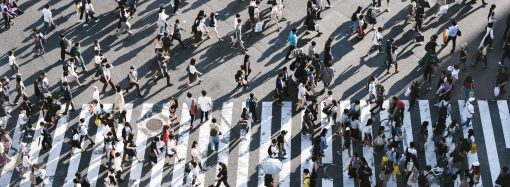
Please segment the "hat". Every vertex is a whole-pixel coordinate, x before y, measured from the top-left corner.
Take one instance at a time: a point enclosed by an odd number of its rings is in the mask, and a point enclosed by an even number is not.
[[[474,99],[476,98],[472,97],[467,100],[470,102],[472,102],[476,100]]]

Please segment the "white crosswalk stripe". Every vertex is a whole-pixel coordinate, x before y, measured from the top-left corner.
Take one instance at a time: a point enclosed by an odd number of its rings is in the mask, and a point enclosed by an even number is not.
[[[120,184],[132,186],[147,185],[157,187],[169,182],[173,186],[181,186],[186,175],[184,169],[190,158],[191,136],[198,134],[199,149],[203,154],[203,162],[213,169],[199,175],[200,186],[215,185],[214,178],[206,177],[206,173],[213,172],[215,177],[218,171],[218,166],[213,164],[221,162],[230,167],[228,183],[235,186],[264,186],[264,171],[257,167],[268,158],[267,150],[278,133],[284,130],[289,131],[285,138],[289,144],[284,146],[288,155],[281,160],[283,168],[274,182],[279,186],[290,186],[303,183],[303,169],[311,170],[312,138],[296,131],[303,121],[304,111],[294,114],[292,102],[284,102],[282,106],[276,106],[269,102],[261,102],[260,124],[250,124],[250,129],[240,137],[232,137],[231,133],[237,123],[234,116],[240,116],[245,103],[224,102],[217,113],[211,112],[207,121],[199,125],[194,133],[190,131],[190,116],[188,108],[185,104],[179,109],[181,123],[178,128],[177,137],[177,151],[180,158],[186,158],[182,163],[175,159],[169,177],[165,178],[166,169],[163,162],[165,154],[161,154],[158,163],[150,166],[147,174],[144,168],[149,161],[139,162],[134,159],[125,178],[130,180]],[[40,141],[42,128],[38,123],[43,120],[42,114],[38,113],[39,118],[36,123],[34,135],[28,143],[31,162],[41,164],[50,178],[48,186],[54,186],[63,182],[63,186],[73,186],[73,179],[76,173],[85,174],[93,186],[101,186],[100,182],[105,175],[102,166],[104,154],[104,133],[106,126],[102,125],[97,127],[97,132],[92,137],[97,145],[83,153],[77,150],[68,160],[64,160],[68,149],[63,146],[71,138],[66,136],[66,132],[74,126],[71,122],[70,115],[61,116],[52,133],[53,137],[52,148],[47,154],[47,159],[39,156],[41,148]],[[467,165],[477,162],[481,162],[481,170],[484,174],[483,184],[493,184],[499,173],[500,167],[508,163],[502,160],[504,154],[496,142],[504,140],[504,148],[508,148],[510,143],[510,121],[508,101],[502,100],[495,102],[481,100],[474,102],[477,119],[473,118],[472,125],[461,130],[465,138],[469,128],[481,129],[474,136],[484,143],[477,153],[467,152]],[[325,107],[319,103],[320,130],[327,129],[327,147],[324,151],[323,165],[335,165],[344,171],[337,174],[320,174],[318,182],[324,187],[339,185],[344,186],[353,186],[357,180],[348,177],[348,166],[351,158],[346,150],[342,150],[333,144],[343,145],[343,137],[332,137],[338,126],[321,111]],[[428,139],[423,148],[425,158],[421,158],[425,164],[434,167],[438,165],[433,138],[433,124],[437,120],[432,117],[437,111],[433,103],[426,100],[419,100],[414,110],[408,111],[409,101],[405,101],[406,107],[402,129],[404,135],[402,143],[404,150],[412,142],[422,138],[417,136],[423,122],[428,121]],[[140,106],[126,105],[126,117],[128,122],[135,113],[141,115],[135,124],[135,140],[137,155],[142,160],[150,150],[148,144],[151,137],[157,135],[146,130],[146,121],[159,116],[168,116],[168,104],[163,104],[161,111],[153,111],[155,104],[145,103]],[[378,115],[370,115],[369,109],[373,106],[362,100],[361,104],[360,129],[365,139],[364,128],[370,118],[385,128],[386,139],[391,137],[388,109],[389,101],[384,101],[383,108]],[[21,163],[17,156],[11,156],[12,160],[1,167],[0,186],[30,186],[29,172],[25,173],[25,179],[18,179],[19,172],[13,167]],[[208,152],[210,125],[212,116],[216,116],[222,134],[218,145],[217,160],[212,161]],[[374,186],[381,171],[377,171],[375,165],[380,157],[374,155],[374,147],[366,146],[356,150],[362,150],[362,154],[372,169],[372,183]],[[461,123],[465,121],[464,101],[452,101],[452,107],[459,107],[451,110],[447,120],[447,126],[453,119]],[[84,118],[87,125],[94,124],[93,114],[88,112],[88,104],[83,104],[78,118]],[[17,149],[23,140],[18,120],[13,131],[13,147]],[[343,118],[343,110],[350,108],[351,101],[339,101],[337,116]],[[387,186],[403,186],[395,179],[403,177],[392,175]],[[121,136],[123,125],[119,123],[116,129],[117,137]],[[121,141],[115,145],[118,152],[123,152],[123,146]],[[106,112],[111,109],[112,104],[104,104]],[[448,137],[449,149],[453,149],[454,144]],[[66,176],[59,176],[62,165]],[[261,137],[257,142],[250,141],[255,137]],[[238,162],[229,165],[233,158]],[[251,127],[258,127],[257,131],[252,131]],[[257,168],[257,171],[249,171],[249,168]],[[440,186],[436,182],[431,186]],[[320,132],[316,132],[315,137],[319,136]],[[372,133],[374,140],[377,134]],[[411,124],[415,121],[421,124]],[[231,152],[237,148],[238,152]],[[298,158],[291,156],[298,154]],[[257,148],[251,149],[254,144]],[[343,154],[338,155],[336,150]],[[239,136],[237,131],[234,136]],[[377,132],[376,128],[371,132]],[[476,186],[482,186],[481,182]],[[79,171],[81,167],[84,171]]]

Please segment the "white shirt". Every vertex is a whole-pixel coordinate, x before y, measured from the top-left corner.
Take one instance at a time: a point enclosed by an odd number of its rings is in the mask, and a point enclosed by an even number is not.
[[[79,132],[81,136],[87,135],[88,131],[88,127],[83,123],[80,123],[79,126],[79,130],[80,128]]]
[[[460,69],[453,68],[453,70],[451,72],[452,77],[456,80],[460,79],[459,78]]]
[[[95,100],[97,100],[100,104],[100,97],[99,93],[100,95],[98,88],[97,90],[93,92],[92,99]]]
[[[45,8],[41,11],[43,15],[44,22],[51,22],[52,20],[52,13],[49,9]]]
[[[77,141],[79,141],[79,133],[75,134],[74,134],[72,138],[72,140]]]
[[[85,9],[87,13],[91,12],[95,12],[93,5],[91,3],[87,3],[85,6]]]
[[[271,149],[272,155],[269,155],[274,158],[277,157],[279,151],[278,150],[276,145],[271,145]]]
[[[382,39],[382,35],[381,33],[377,31],[377,32],[374,33],[374,36],[372,42],[373,45],[380,45],[379,41]]]
[[[31,163],[29,159],[28,155],[23,155],[22,162],[23,167],[28,167],[32,164]]]
[[[164,12],[162,12],[157,15],[159,15],[158,22],[158,26],[164,26],[164,22],[165,24],[169,16]]]
[[[103,71],[103,74],[107,82],[108,81],[112,78],[111,77],[110,68],[106,68],[106,66]]]
[[[453,26],[453,25],[449,27],[448,30],[448,36],[455,37],[456,37],[459,29],[458,30],[458,26]]]
[[[303,99],[305,98],[306,90],[306,89],[303,83],[300,83],[298,87],[298,99]]]
[[[186,97],[185,102],[185,103],[188,107],[190,110],[191,108],[192,103],[195,99],[191,97]]]
[[[94,63],[97,65],[99,65],[103,59],[101,56],[97,55],[95,55],[94,58]]]
[[[132,70],[128,75],[130,80],[129,81],[134,83],[138,82],[138,73],[136,69]]]
[[[192,148],[194,149],[191,149],[191,155],[194,159],[199,160],[201,160],[201,155],[200,151],[196,148]]]
[[[472,118],[472,117],[474,113],[474,107],[470,102],[466,102],[466,104],[464,108],[465,110],[464,109],[465,113],[465,117],[468,118]]]
[[[195,66],[194,65],[190,65],[189,68],[189,72],[192,74],[194,74],[198,72]]]
[[[117,111],[121,111],[124,110],[125,106],[125,102],[124,98],[123,93],[121,90],[120,92],[116,92],[115,97],[114,103],[116,112]]]
[[[333,96],[332,95],[328,95],[324,100],[325,107],[326,106],[332,104]]]
[[[176,153],[172,150],[175,149],[176,151],[176,144],[175,140],[171,139],[167,142],[166,148],[168,156],[169,155],[173,155]]]
[[[122,170],[122,157],[118,156],[120,157],[114,157],[113,161],[113,165],[114,171],[115,169],[117,171]]]
[[[200,96],[202,97],[199,97],[197,102],[199,106],[202,111],[210,111],[212,108],[212,101],[210,97],[204,96]]]
[[[105,146],[105,150],[107,158],[110,158],[112,149],[113,149],[113,147],[111,143],[106,143]]]
[[[370,124],[369,126],[365,126],[363,131],[364,131],[365,134],[371,134],[372,132],[372,127]]]
[[[8,61],[10,66],[14,65],[15,61],[16,61],[16,57],[13,55],[12,55],[8,57]]]

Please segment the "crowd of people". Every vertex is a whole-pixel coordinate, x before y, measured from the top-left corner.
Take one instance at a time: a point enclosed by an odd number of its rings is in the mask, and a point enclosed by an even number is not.
[[[370,103],[375,103],[370,110],[372,116],[386,109],[390,117],[389,124],[373,130],[374,119],[368,119],[366,124],[361,123],[361,101],[356,101],[338,115],[339,104],[330,88],[336,72],[334,68],[333,37],[327,38],[322,55],[316,48],[318,42],[312,41],[305,46],[298,46],[298,28],[290,28],[286,58],[291,64],[282,68],[276,76],[275,89],[273,98],[275,105],[280,105],[297,89],[295,112],[304,111],[302,133],[313,140],[312,158],[313,167],[304,170],[303,186],[314,186],[322,160],[324,150],[329,146],[327,142],[328,129],[318,129],[318,115],[322,112],[338,127],[333,135],[341,138],[341,147],[335,149],[339,155],[346,149],[350,159],[347,173],[362,186],[372,186],[376,183],[385,186],[390,178],[400,176],[411,186],[427,186],[439,182],[449,186],[459,177],[461,186],[471,186],[480,182],[480,164],[476,162],[467,167],[467,154],[476,153],[476,144],[470,122],[474,114],[473,103],[474,82],[472,76],[460,76],[467,68],[476,68],[478,61],[483,61],[483,69],[488,67],[487,57],[493,48],[493,42],[500,36],[495,36],[494,29],[503,24],[495,19],[496,5],[491,5],[480,44],[471,52],[467,43],[461,44],[459,49],[455,48],[457,38],[463,36],[456,20],[451,20],[447,29],[431,36],[423,47],[427,54],[419,62],[423,69],[423,81],[413,81],[406,93],[410,98],[410,105],[406,106],[400,98],[387,96],[384,87],[375,76],[371,77],[366,87]],[[11,107],[19,109],[23,137],[32,136],[27,132],[35,130],[30,119],[40,110],[44,119],[39,125],[42,129],[41,149],[52,150],[52,131],[61,117],[76,110],[73,100],[73,88],[85,85],[79,80],[80,74],[90,71],[95,71],[92,81],[99,80],[103,85],[102,89],[92,88],[88,111],[95,123],[105,125],[104,136],[105,147],[103,167],[107,168],[104,186],[117,186],[122,181],[123,163],[131,161],[146,162],[139,157],[134,140],[135,131],[127,120],[124,95],[135,86],[139,97],[143,97],[140,86],[140,78],[136,67],[132,66],[127,74],[129,86],[123,87],[111,78],[115,67],[106,58],[99,42],[94,42],[93,66],[88,65],[83,56],[81,42],[73,42],[63,33],[58,34],[62,72],[58,89],[53,91],[46,72],[41,72],[33,84],[34,92],[33,99],[27,94],[14,51],[7,51],[8,63],[13,76],[0,78],[0,115],[2,119],[0,156],[4,162],[11,159],[10,150],[17,152],[22,161],[16,168],[22,173],[30,172],[30,181],[35,185],[45,184],[45,170],[37,163],[31,163],[26,143],[22,143],[18,150],[14,149],[6,124],[11,116]],[[198,47],[206,39],[215,37],[222,43],[224,34],[217,31],[219,19],[217,11],[208,15],[200,9],[189,30],[193,33],[191,44],[184,43],[182,33],[187,31],[178,18],[172,23],[165,7],[160,6],[158,13],[156,37],[153,42],[157,62],[149,82],[156,84],[164,77],[168,86],[172,86],[168,65],[172,55],[172,44],[175,39],[183,48]],[[383,29],[377,17],[382,11],[390,11],[390,0],[383,9],[381,0],[373,1],[365,12],[360,5],[352,15],[350,33],[363,41],[369,28],[374,31],[370,38],[372,46],[364,57],[370,56],[374,52],[385,56],[386,74],[390,73],[391,66],[398,74],[398,48],[394,38],[382,36]],[[244,20],[240,14],[234,15],[231,48],[241,47],[244,53],[248,51],[242,38],[246,30],[260,32],[266,27],[276,25],[278,31],[284,28],[279,23],[286,18],[284,0],[273,0],[269,2],[270,16],[265,18],[261,14],[261,1],[250,0],[247,10],[249,18]],[[424,84],[431,91],[433,86],[438,99],[438,120],[423,122],[417,141],[402,146],[404,111],[413,109]],[[176,113],[179,105],[177,98],[170,98],[168,102],[171,124],[164,125],[161,135],[150,138],[150,162],[156,165],[158,155],[165,154],[165,166],[173,166],[175,159],[179,164],[186,156],[180,157],[176,147],[176,135],[173,129],[181,123]],[[425,10],[432,7],[427,0],[411,0],[405,22],[412,24],[413,41],[420,45],[425,41],[423,23],[428,18]],[[193,142],[190,149],[192,161],[185,163],[185,186],[200,185],[199,176],[207,169],[198,142]],[[306,33],[315,32],[319,38],[322,34],[320,25],[321,13],[331,8],[330,0],[307,0],[305,21]],[[52,30],[58,27],[53,20],[52,8],[47,4],[42,9],[43,29],[32,29],[33,44],[37,55],[45,55],[45,43]],[[137,0],[117,0],[117,38],[126,33],[132,37],[131,22],[137,10]],[[209,121],[209,113],[212,109],[212,100],[204,89],[196,100],[191,93],[187,93],[185,103],[189,108],[192,129],[196,115],[200,114],[200,122]],[[508,69],[504,64],[506,58],[510,58],[509,15],[504,33],[504,52],[499,62],[495,84],[495,98],[502,96],[509,78]],[[70,129],[72,135],[70,143],[73,148],[73,154],[90,150],[96,144],[88,132],[87,119],[81,118],[77,127]],[[99,22],[91,0],[75,0],[76,19],[84,28],[92,21]],[[447,122],[452,91],[461,88],[464,94],[466,120],[457,119]],[[373,146],[375,155],[381,160],[381,171],[376,181],[372,181],[373,169],[361,154],[351,150],[361,146]],[[249,129],[252,122],[259,122],[257,114],[257,97],[251,93],[242,112],[240,124]],[[3,0],[0,5],[6,29],[10,28],[16,18],[24,13],[13,0]],[[251,72],[250,55],[245,54],[243,63],[235,75],[236,89],[246,89],[250,87],[249,76]],[[267,151],[271,159],[286,159],[286,131],[281,130]],[[424,143],[434,141],[439,162],[437,166],[419,165],[418,151],[424,151]],[[452,42],[451,54],[459,54],[458,63],[443,69],[437,65],[441,63],[438,53]],[[201,83],[204,78],[196,66],[197,60],[192,57],[187,68],[187,86]],[[212,118],[209,149],[217,152],[221,132],[217,120]],[[114,94],[114,104],[111,110],[105,109],[100,97],[107,92],[108,85]],[[222,183],[228,187],[226,164],[220,163],[216,187]],[[503,167],[497,183],[503,186],[510,186],[510,174],[507,167]],[[439,10],[429,17],[432,19],[446,13],[449,7],[446,0],[437,0]],[[87,178],[77,173],[73,182],[82,186],[90,185]],[[170,4],[174,15],[180,12],[180,0],[173,0]],[[15,80],[15,99],[11,103],[10,94],[10,80]],[[437,84],[432,84],[432,79],[437,70],[440,74]],[[265,185],[275,186],[271,176],[267,176]],[[470,2],[462,2],[461,6],[472,6],[478,3],[474,0]],[[120,138],[116,130],[119,123],[124,125]],[[428,137],[428,125],[433,125],[433,138]],[[385,99],[390,99],[390,108],[384,109],[383,103]],[[445,170],[440,176],[435,173],[438,168]],[[467,135],[462,134],[462,128],[469,128]],[[247,20],[250,29],[242,28]],[[323,99],[317,98],[321,93],[326,93]],[[264,24],[264,19],[268,19],[269,25]],[[320,91],[319,81],[324,85]],[[465,77],[461,85],[459,78]],[[467,58],[476,55],[476,59]],[[116,150],[119,144],[122,150]],[[482,1],[482,6],[488,4]],[[319,136],[314,135],[319,130]]]

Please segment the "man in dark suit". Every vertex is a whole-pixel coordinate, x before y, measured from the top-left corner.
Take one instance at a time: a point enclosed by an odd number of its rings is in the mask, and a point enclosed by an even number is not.
[[[71,105],[72,109],[70,110],[71,112],[75,111],[75,107],[73,102],[72,99],[73,98],[71,90],[67,82],[63,82],[63,102],[65,102],[66,103],[65,112],[61,114],[66,115],[69,108],[69,105]]]

